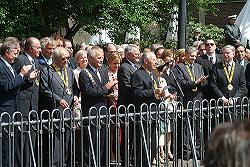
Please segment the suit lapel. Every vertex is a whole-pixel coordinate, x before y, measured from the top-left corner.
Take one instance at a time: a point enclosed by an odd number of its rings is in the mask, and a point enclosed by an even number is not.
[[[2,64],[2,66],[3,66],[5,70],[8,74],[10,78],[14,78],[14,77],[8,66],[6,65],[4,61],[0,58],[0,60]],[[14,73],[16,75],[14,68],[13,67]]]
[[[65,86],[62,80],[59,75],[54,68],[52,69],[51,69],[53,77],[54,78],[55,78],[62,87],[63,88],[65,88]]]
[[[101,82],[96,73],[95,71],[94,73],[94,71],[88,64],[87,68],[95,80],[96,81],[100,83],[101,83]],[[99,72],[102,78],[102,76],[100,70]]]

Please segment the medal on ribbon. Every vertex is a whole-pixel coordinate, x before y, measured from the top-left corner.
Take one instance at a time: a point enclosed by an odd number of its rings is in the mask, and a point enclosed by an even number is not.
[[[190,63],[185,62],[185,65],[186,67],[191,80],[191,81],[195,81],[195,76],[194,72],[190,69],[189,64]],[[197,90],[197,87],[196,87],[191,90],[194,92],[198,91]]]
[[[65,75],[65,79],[59,71],[57,67],[53,64],[52,65],[53,67],[56,71],[59,76],[63,82],[65,86],[65,91],[67,95],[72,95],[72,93],[71,89],[67,88],[69,87],[68,84],[68,75],[67,71],[65,67],[63,68]]]
[[[231,83],[233,78],[235,67],[235,63],[232,64],[232,67],[230,72],[228,71],[226,66],[225,62],[223,62],[223,66],[228,82],[228,84],[227,89],[231,91],[231,89],[232,91],[234,87],[233,86]]]

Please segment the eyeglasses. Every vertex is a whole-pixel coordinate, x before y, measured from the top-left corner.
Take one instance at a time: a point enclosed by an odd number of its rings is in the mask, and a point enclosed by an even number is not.
[[[214,46],[216,44],[212,43],[206,43],[205,46]]]
[[[65,57],[60,59],[63,61],[67,60],[65,59],[69,60],[71,58],[69,57]]]

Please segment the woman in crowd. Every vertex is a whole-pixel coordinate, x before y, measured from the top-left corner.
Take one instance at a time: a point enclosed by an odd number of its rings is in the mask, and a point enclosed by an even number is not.
[[[118,68],[120,67],[121,59],[121,58],[118,52],[112,52],[109,57],[108,60],[108,70],[109,80],[117,80],[117,76]],[[114,146],[116,137],[115,132],[115,126],[111,126],[110,131],[110,155],[111,163],[115,162],[115,151]],[[117,107],[118,93],[118,84],[117,84],[115,85],[114,85],[111,92],[108,96],[108,107],[113,106]],[[114,122],[115,125],[115,119],[112,119]],[[111,114],[116,114],[112,112]],[[113,124],[112,122],[111,124]],[[118,141],[117,139],[116,141]]]
[[[159,143],[160,155],[159,159],[161,163],[165,163],[165,161],[164,161],[166,158],[165,151],[167,151],[167,157],[169,160],[173,160],[173,156],[171,152],[171,130],[169,118],[165,120],[161,120],[160,123],[160,136]],[[173,106],[175,103],[177,96],[176,98],[176,93],[171,94],[169,91],[168,86],[166,81],[162,76],[165,71],[169,68],[167,63],[164,62],[159,59],[158,62],[158,66],[156,72],[155,70],[159,83],[160,87],[164,89],[165,95],[162,101],[167,109],[165,110],[169,113],[167,115],[171,114],[173,111]],[[167,147],[165,147],[167,150],[164,149],[165,143],[165,137],[167,140]],[[160,118],[164,119],[164,115]],[[167,127],[166,128],[166,123],[169,126]]]

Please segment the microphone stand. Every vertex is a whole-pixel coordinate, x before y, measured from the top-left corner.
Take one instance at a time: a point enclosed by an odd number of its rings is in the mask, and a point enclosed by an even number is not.
[[[170,70],[169,70],[173,77],[176,82],[178,88],[180,92],[181,97],[184,97],[184,94],[180,85],[177,79],[176,80],[176,76],[175,76],[173,71],[172,71],[170,67],[169,66]]]
[[[54,96],[54,92],[52,88],[52,81],[54,76],[51,70],[51,72],[50,71],[49,69],[53,68],[49,65],[47,65],[48,77],[48,86],[51,91],[52,100],[53,102],[53,106],[52,110],[56,109],[56,102]],[[50,78],[50,73],[51,73],[51,77]]]

